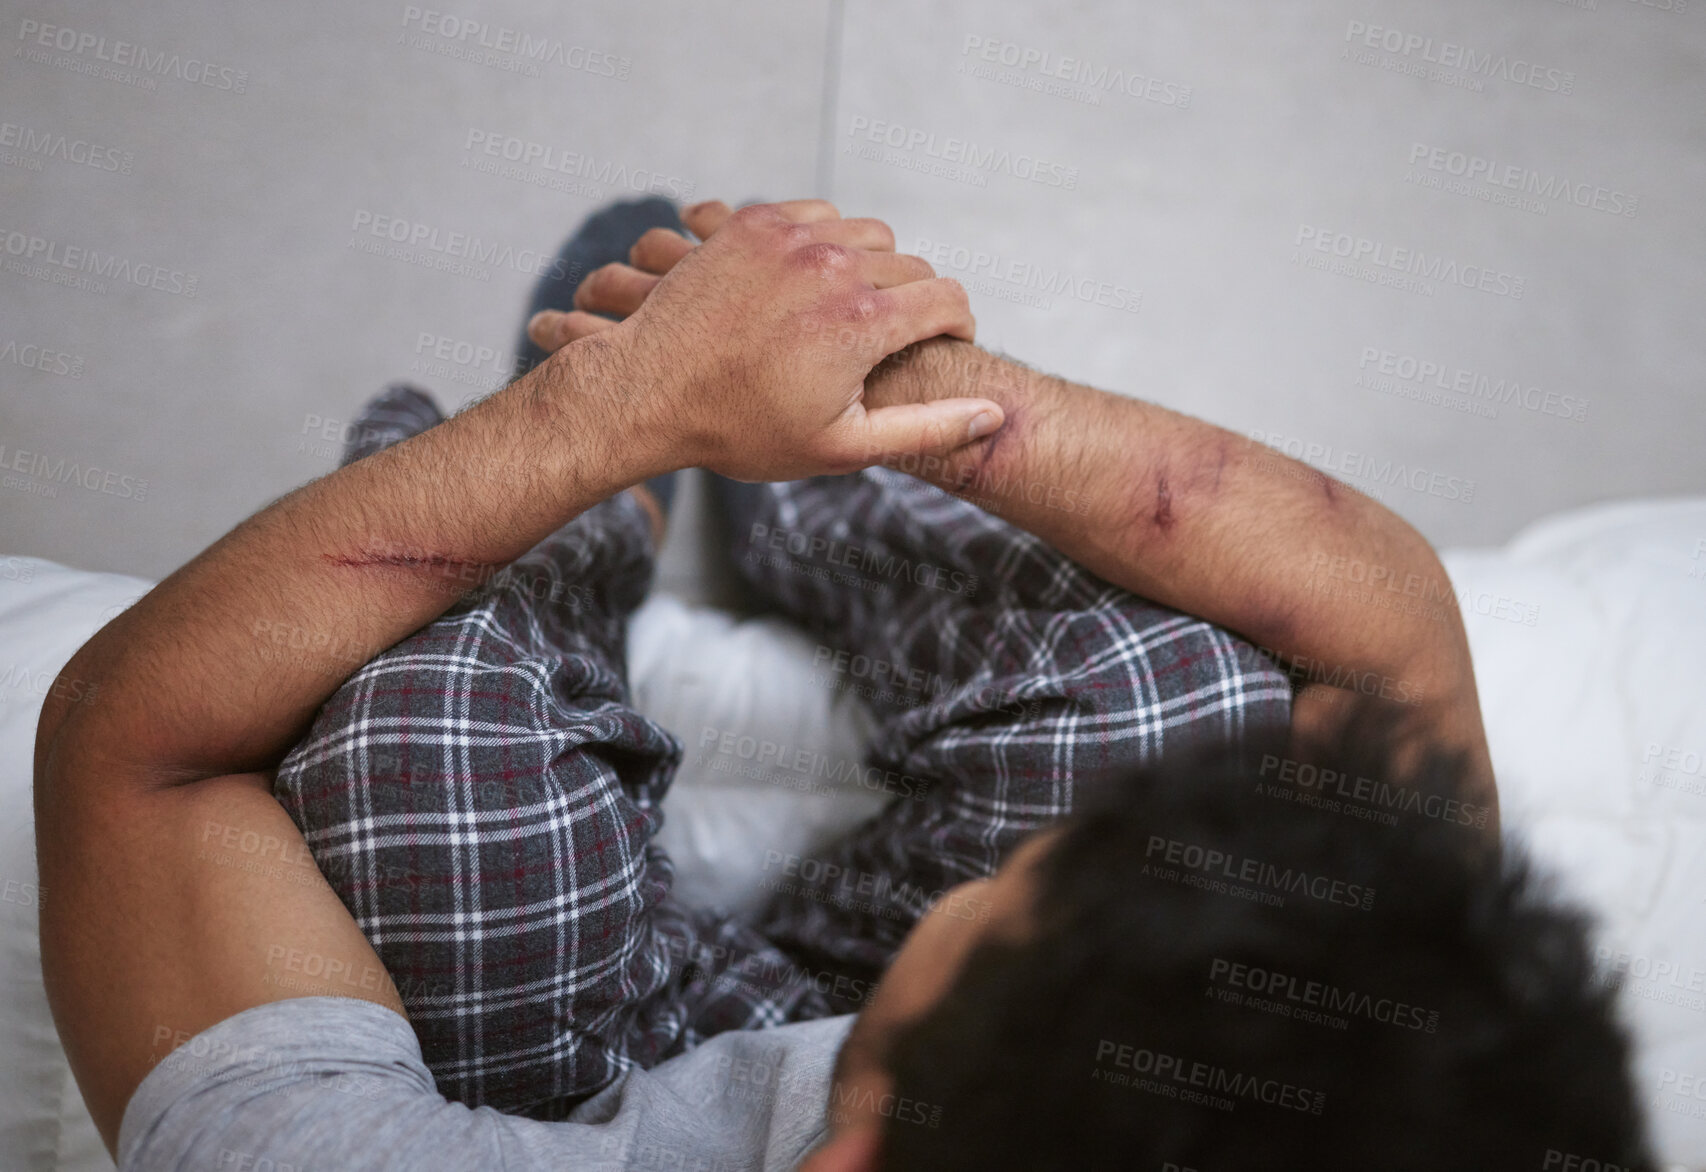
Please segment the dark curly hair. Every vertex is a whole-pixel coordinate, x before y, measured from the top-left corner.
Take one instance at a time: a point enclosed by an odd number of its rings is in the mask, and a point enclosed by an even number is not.
[[[882,1167],[892,1170],[1050,1169],[1351,1170],[1530,1169],[1576,1166],[1652,1169],[1611,987],[1594,977],[1583,914],[1560,904],[1516,849],[1500,843],[1452,798],[1461,762],[1432,751],[1395,781],[1391,732],[1360,721],[1310,762],[1289,761],[1274,743],[1207,749],[1173,757],[1090,796],[1037,866],[1033,934],[1022,943],[984,942],[941,1002],[885,1047],[896,1095],[931,1106],[935,1127],[890,1121],[884,1135]]]

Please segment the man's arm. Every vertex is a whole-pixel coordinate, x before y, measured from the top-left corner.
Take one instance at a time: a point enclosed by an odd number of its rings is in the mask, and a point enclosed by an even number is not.
[[[1495,790],[1466,635],[1449,578],[1430,544],[1396,514],[1337,480],[1243,436],[1153,404],[1046,376],[953,339],[923,342],[878,367],[867,395],[875,403],[921,402],[945,394],[975,394],[1002,403],[1008,422],[998,434],[940,458],[897,454],[883,460],[1010,519],[1116,585],[1234,630],[1278,657],[1297,684],[1292,734],[1302,752],[1363,711],[1376,710],[1396,720],[1402,755],[1430,745],[1463,751],[1470,766],[1463,797],[1496,812]]]
[[[1467,763],[1463,797],[1489,809],[1488,826],[1496,829],[1496,793],[1466,635],[1449,580],[1430,544],[1393,512],[1329,476],[1225,429],[1152,404],[1046,376],[962,341],[936,338],[913,346],[882,364],[866,383],[869,402],[894,405],[970,395],[999,402],[1007,418],[1001,432],[944,456],[883,452],[878,461],[935,483],[1026,529],[1114,584],[1238,632],[1281,661],[1298,686],[1293,711],[1293,738],[1299,753],[1307,753],[1343,723],[1370,712],[1392,719],[1401,769],[1424,747],[1460,751]],[[693,251],[683,238],[656,228],[636,243],[629,266],[606,266],[581,286],[577,313],[542,315],[531,331],[546,349],[612,327],[586,310],[618,315],[641,310],[658,278]],[[689,209],[684,222],[701,238],[713,239],[729,212],[717,204]]]
[[[449,422],[301,488],[253,517],[162,583],[79,650],[62,674],[98,685],[98,704],[48,699],[37,727],[35,808],[40,873],[55,895],[41,916],[44,977],[60,1035],[93,1117],[111,1147],[128,1098],[167,1045],[248,1007],[295,996],[338,991],[401,1009],[395,992],[349,914],[324,883],[291,881],[310,871],[301,837],[270,794],[266,775],[350,669],[438,615],[458,596],[586,508],[650,476],[694,463],[755,477],[807,475],[858,467],[863,454],[897,444],[920,451],[962,444],[981,426],[999,426],[999,408],[976,400],[865,411],[861,383],[873,364],[908,343],[946,331],[971,336],[963,290],[892,250],[892,233],[875,221],[841,220],[826,203],[748,209],[657,291],[653,307],[605,336],[563,350],[526,377]],[[851,351],[816,344],[823,330],[856,320],[869,343]],[[269,656],[269,633],[284,628],[306,652],[294,660]]]

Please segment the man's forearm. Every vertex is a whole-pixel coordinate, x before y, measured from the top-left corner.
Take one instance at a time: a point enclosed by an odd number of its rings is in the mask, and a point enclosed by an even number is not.
[[[67,719],[84,723],[84,740],[133,757],[163,782],[264,767],[274,762],[334,688],[365,660],[424,624],[579,511],[658,471],[667,459],[638,441],[644,430],[614,425],[626,415],[610,395],[622,387],[615,371],[600,368],[600,343],[563,352],[533,376],[424,434],[310,483],[257,514],[169,578],[82,649],[67,670],[101,685],[102,704],[78,706]],[[38,743],[46,746],[69,707],[49,703]]]
[[[1229,628],[1280,657],[1299,683],[1329,682],[1324,694],[1390,700],[1401,716],[1424,709],[1442,738],[1485,756],[1466,639],[1447,577],[1429,543],[1393,513],[1328,476],[1225,429],[1151,404],[1045,376],[961,342],[943,339],[917,345],[877,369],[866,393],[876,404],[972,393],[1001,403],[1008,413],[1004,430],[947,458],[924,460],[901,455],[886,460],[1016,523],[1116,585]],[[1363,590],[1371,573],[1386,589]]]

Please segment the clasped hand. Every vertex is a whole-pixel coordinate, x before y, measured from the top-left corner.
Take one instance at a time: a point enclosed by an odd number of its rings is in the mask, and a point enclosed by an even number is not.
[[[864,380],[875,365],[913,342],[944,334],[971,341],[975,325],[963,287],[916,256],[895,253],[893,232],[878,219],[845,219],[825,200],[802,200],[733,210],[715,201],[687,208],[683,222],[705,242],[697,246],[675,232],[653,228],[634,245],[628,265],[610,265],[590,273],[577,290],[575,311],[539,313],[529,325],[530,336],[560,364],[593,347],[632,388],[630,401],[643,408],[646,427],[659,430],[676,466],[702,466],[743,481],[780,480],[852,471],[898,456],[943,455],[1001,428],[1003,409],[991,400],[968,397],[869,409],[863,401]]]

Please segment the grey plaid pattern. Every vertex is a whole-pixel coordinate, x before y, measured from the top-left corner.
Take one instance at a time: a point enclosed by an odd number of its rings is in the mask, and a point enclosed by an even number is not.
[[[865,982],[879,975],[912,925],[941,893],[959,883],[988,876],[1028,833],[1070,814],[1075,787],[1120,777],[1166,751],[1208,738],[1233,739],[1289,725],[1291,693],[1287,678],[1250,644],[1207,622],[1140,599],[1083,569],[1044,542],[969,503],[900,473],[878,467],[853,476],[786,483],[747,499],[737,536],[737,558],[744,575],[769,603],[819,635],[820,683],[857,690],[880,719],[871,762],[896,776],[931,780],[918,799],[898,798],[811,865],[797,864],[760,924],[766,935],[797,955]]]
[[[681,745],[629,705],[623,625],[650,585],[653,553],[643,511],[626,494],[587,511],[430,625],[363,665],[328,702],[278,772],[276,792],[396,982],[441,1092],[465,1102],[554,1119],[634,1065],[650,1066],[721,1030],[768,1026],[857,1008],[913,922],[947,886],[991,874],[1024,834],[1070,813],[1076,783],[1113,775],[1193,738],[1234,737],[1290,717],[1287,680],[1227,632],[1120,591],[981,509],[893,472],[882,470],[764,487],[737,520],[741,572],[768,601],[818,634],[822,684],[857,688],[881,721],[872,763],[921,783],[784,883],[759,926],[675,901],[670,861],[652,842]]]
[[[440,1090],[449,1097],[546,1119],[557,1118],[633,1065],[650,1066],[718,1032],[825,1016],[829,1005],[807,975],[750,926],[673,901],[671,861],[651,842],[681,749],[674,737],[630,707],[625,672],[625,622],[650,585],[653,557],[646,513],[625,493],[580,515],[434,622],[362,666],[324,705],[307,735],[280,764],[274,792],[302,830],[319,865],[372,943],[402,996]],[[399,398],[393,391],[380,401],[391,421]]]

